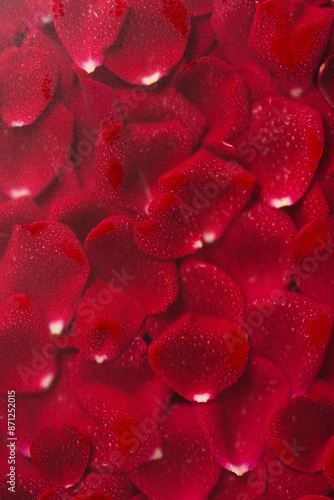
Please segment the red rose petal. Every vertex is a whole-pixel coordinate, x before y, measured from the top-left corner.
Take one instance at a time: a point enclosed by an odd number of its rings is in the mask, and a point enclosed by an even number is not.
[[[128,209],[138,211],[144,211],[158,191],[157,181],[161,175],[186,159],[190,155],[192,148],[189,138],[189,134],[178,121],[171,122],[132,124],[126,127],[115,124],[111,125],[103,130],[98,141],[95,154],[97,175],[101,185],[108,196],[118,204]]]
[[[240,476],[223,469],[217,484],[209,496],[209,500],[229,500],[244,499],[251,500],[260,499],[259,495],[261,495],[265,492],[267,484],[267,471],[263,464],[260,462],[259,466],[252,470]]]
[[[191,401],[203,402],[213,398],[220,392],[236,382],[240,377],[245,369],[249,346],[244,332],[237,326],[225,320],[215,320],[194,315],[186,314],[166,330],[149,346],[149,360],[153,369],[163,382],[187,399]]]
[[[90,472],[84,475],[82,479],[77,486],[67,491],[74,495],[86,495],[93,494],[91,495],[105,494],[112,495],[112,500],[127,500],[133,492],[134,488],[129,479],[127,474],[122,473],[108,474],[102,474],[95,472]],[[63,500],[62,498],[58,500]]]
[[[263,67],[253,64],[246,64],[239,67],[238,72],[242,77],[248,88],[252,101],[258,101],[263,99],[267,97],[276,96],[280,96],[281,92],[277,84],[273,80],[268,72]]]
[[[86,468],[89,459],[90,443],[88,438],[78,429],[72,425],[64,424],[63,426],[57,427],[47,427],[39,432],[32,443],[30,448],[32,460],[34,464],[40,472],[52,482],[58,486],[66,488],[78,483]]]
[[[183,0],[131,0],[131,12],[126,21],[118,39],[108,52],[105,63],[106,67],[128,82],[141,85],[150,85],[169,72],[182,56],[185,49],[190,31],[190,21],[188,11]]]
[[[333,314],[331,308],[327,307],[299,294],[287,292],[278,297],[264,297],[255,301],[248,309],[246,316],[246,321],[251,322],[252,335],[250,337],[250,341],[254,354],[268,359],[280,367],[289,379],[292,386],[294,395],[302,394],[306,392],[313,381],[323,362],[333,326]]]
[[[44,313],[48,321],[51,332],[59,334],[72,318],[79,301],[88,276],[89,266],[80,244],[74,234],[65,226],[54,221],[44,221],[27,225],[15,227],[0,266],[1,286],[0,299],[4,300],[15,293],[22,293],[28,295]]]
[[[96,190],[90,190],[86,190],[60,200],[56,200],[51,206],[50,211],[50,218],[58,221],[67,226],[74,232],[82,243],[89,233],[100,221],[105,219],[115,213],[119,213],[120,209],[111,204],[109,200]]]
[[[266,467],[268,472],[268,484],[267,491],[268,499],[273,500],[297,500],[301,496],[308,494],[321,495],[325,495],[329,493],[329,487],[321,472],[309,474],[304,472],[297,471],[282,463],[273,453],[268,450],[264,456],[263,463]],[[296,445],[296,450],[298,453],[298,445]]]
[[[333,216],[327,216],[315,220],[304,227],[294,238],[292,250],[292,254],[295,262],[294,275],[299,287],[303,293],[322,303],[330,305],[334,304],[333,284],[334,276],[334,267],[332,235],[334,228],[334,220]]]
[[[0,179],[0,188],[5,195],[11,198],[16,198],[24,195],[37,196],[53,180],[58,172],[63,169],[63,165],[66,164],[72,138],[72,116],[62,104],[54,102],[48,108],[36,121],[32,126],[9,128],[1,123],[0,136],[0,146],[2,153],[0,163],[1,170]]]
[[[72,333],[74,345],[91,359],[100,360],[112,359],[121,353],[129,342],[136,336],[143,321],[144,317],[144,312],[138,303],[124,293],[105,283],[98,281],[87,290],[82,300],[72,328]]]
[[[115,89],[121,110],[122,115],[127,123],[140,123],[167,122],[178,121],[188,132],[190,142],[191,142],[195,148],[202,137],[206,127],[206,121],[202,113],[185,98],[172,87],[158,93],[150,93],[149,89],[139,88],[129,90],[125,89]]]
[[[34,202],[30,197],[21,197],[0,204],[0,256],[4,253],[8,243],[15,224],[28,224],[41,219],[43,214],[39,207]]]
[[[292,236],[295,232],[294,225],[287,215],[264,204],[258,203],[244,213],[231,225],[224,238],[213,247],[208,256],[209,260],[221,267],[235,280],[248,300],[253,300],[259,296],[282,290],[287,284],[292,273],[292,263],[290,247]]]
[[[334,95],[333,91],[334,71],[334,54],[328,57],[320,68],[319,73],[319,86],[321,91],[326,99],[330,105],[334,108]]]
[[[229,139],[244,131],[248,124],[250,111],[249,106],[249,100],[246,86],[241,78],[232,67],[220,60],[212,57],[203,57],[194,64],[190,63],[175,75],[173,83],[176,88],[200,110],[208,121],[210,126],[210,131],[209,135],[211,142],[214,140],[220,141]],[[238,113],[234,113],[235,108],[239,110]],[[216,106],[211,106],[214,101]]]
[[[158,419],[161,418],[161,413],[165,408],[171,399],[172,391],[165,385],[160,380],[155,374],[149,364],[147,354],[147,346],[141,337],[137,337],[131,342],[120,356],[110,361],[106,361],[102,363],[97,363],[88,359],[82,355],[78,355],[76,359],[76,363],[73,370],[74,383],[78,388],[87,384],[97,382],[125,392],[141,403],[145,409]]]
[[[134,237],[138,248],[150,256],[161,259],[173,259],[183,257],[189,254],[195,253],[202,245],[202,237],[196,222],[192,214],[177,196],[170,193],[166,193],[154,199],[148,208],[148,217],[144,215],[140,216],[135,223],[134,228]]]
[[[304,396],[298,396],[292,399],[289,406],[280,408],[272,412],[267,424],[267,440],[270,447],[280,459],[284,463],[290,467],[299,471],[312,473],[322,469],[322,462],[324,455],[325,448],[333,432],[334,426],[334,406],[314,395],[308,395]]]
[[[91,168],[94,161],[95,148],[99,135],[104,127],[110,126],[116,123],[122,123],[122,118],[114,92],[110,87],[94,81],[85,79],[81,79],[80,84],[70,100],[69,104],[69,108],[75,120],[76,139],[71,150],[70,158],[85,188],[93,188],[96,184],[95,171]],[[68,169],[71,169],[71,163],[67,162]]]
[[[1,117],[8,127],[13,127],[31,124],[41,113],[51,100],[56,88],[58,79],[58,68],[54,62],[46,53],[36,49],[22,46],[21,48],[11,48],[6,50],[0,57],[0,77],[1,81],[0,88],[1,94],[0,113]]]
[[[85,0],[63,0],[59,3],[55,2],[53,8],[53,14],[55,27],[60,38],[76,64],[89,73],[94,71],[95,67],[102,65],[106,50],[114,43],[127,16],[130,8],[128,0],[97,0],[90,4]]]
[[[183,261],[179,269],[180,282],[181,286],[181,298],[184,308],[192,312],[205,316],[220,318],[224,318],[233,323],[238,323],[244,315],[244,300],[238,285],[223,271],[217,267],[209,264],[191,259]]]
[[[1,432],[0,439],[0,454],[1,458],[0,467],[0,494],[1,498],[6,499],[14,498],[20,500],[33,500],[44,490],[51,487],[53,485],[45,477],[41,475],[39,471],[35,468],[30,459],[23,457],[15,447],[15,470],[14,491],[9,491],[8,488],[14,486],[6,482],[11,480],[9,475],[10,469],[10,464],[8,464],[8,458],[11,448],[13,451],[13,445],[10,449],[7,445],[11,443]]]
[[[260,186],[261,196],[269,205],[277,208],[292,205],[303,195],[310,183],[317,167],[323,151],[324,143],[324,131],[320,114],[314,109],[294,101],[279,97],[270,97],[252,105],[252,117],[249,129],[235,144],[237,151],[241,158],[245,160],[251,171],[256,177]]]
[[[51,336],[44,318],[26,295],[17,294],[1,304],[0,309],[0,315],[1,319],[0,328],[0,341],[2,357],[1,370],[1,378],[0,389],[1,393],[6,393],[8,389],[26,393],[40,391],[46,389],[55,376],[57,369],[56,363],[52,359],[48,364],[41,367],[34,364],[36,353],[43,349],[53,350]],[[25,367],[29,367],[32,375],[29,379],[29,384],[24,375]],[[12,373],[9,381],[8,377],[8,373]]]
[[[311,87],[314,73],[327,43],[331,25],[331,18],[323,10],[301,2],[292,2],[287,4],[282,0],[267,0],[257,5],[253,24],[249,39],[249,45],[256,55],[277,78],[281,86],[285,92],[301,92],[307,90]]]
[[[231,221],[241,210],[249,200],[255,185],[254,177],[237,164],[225,161],[202,149],[186,161],[162,176],[159,181],[160,185],[165,189],[177,195],[194,215],[202,231],[204,240],[209,243],[220,237]]]
[[[133,236],[133,225],[132,220],[121,216],[113,216],[99,224],[87,237],[85,247],[92,269],[93,275],[98,276],[118,288],[122,288],[126,293],[140,303],[148,314],[162,312],[177,298],[178,286],[175,264],[171,262],[162,262],[148,257],[139,250],[135,244]]]
[[[197,405],[195,410],[204,434],[215,458],[220,465],[240,476],[255,467],[259,462],[266,445],[265,438],[265,422],[270,411],[279,405],[287,404],[290,396],[290,386],[286,378],[280,370],[270,362],[261,358],[253,358],[241,379],[233,386],[227,389],[215,399],[205,404]]]
[[[148,460],[152,459],[157,449],[160,449],[160,439],[157,429],[157,424],[140,404],[122,391],[97,383],[93,383],[82,387],[79,392],[80,401],[89,414],[97,421],[98,425],[90,435],[92,446],[91,466],[101,471],[114,472],[118,470],[125,471],[132,470]]]
[[[195,418],[191,407],[184,405],[180,405],[171,408],[170,415],[162,427],[163,445],[163,455],[159,460],[155,460],[143,465],[130,473],[130,477],[133,483],[150,498],[155,498],[161,500],[202,500],[207,495],[218,479],[220,468],[213,458],[207,447],[204,437]]]
[[[248,39],[252,24],[255,12],[256,4],[256,0],[246,0],[241,3],[239,0],[226,0],[219,5],[212,16],[212,25],[223,55],[230,63],[241,64],[257,61],[249,49],[248,44]]]
[[[319,183],[314,182],[305,194],[297,203],[293,205],[289,211],[289,214],[298,229],[302,229],[306,225],[311,222],[316,218],[328,215],[329,211],[328,203]]]
[[[210,13],[212,12],[218,1],[214,0],[187,0],[188,8],[189,6],[189,11],[191,16],[201,16],[205,14]]]

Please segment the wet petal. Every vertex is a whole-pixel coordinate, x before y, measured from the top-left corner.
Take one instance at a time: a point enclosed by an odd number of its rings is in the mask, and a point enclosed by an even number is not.
[[[194,500],[205,498],[218,479],[220,468],[213,458],[207,447],[204,437],[195,418],[191,407],[184,405],[180,405],[171,408],[170,416],[162,425],[163,444],[162,444],[163,454],[161,458],[143,465],[129,474],[133,483],[150,498],[159,498],[159,500],[183,500],[187,498]]]
[[[47,427],[39,432],[32,443],[30,448],[32,460],[37,469],[54,484],[67,488],[76,484],[82,476],[86,468],[89,459],[90,443],[88,438],[78,429],[72,425],[64,424],[63,426],[57,427]]]
[[[245,369],[249,347],[245,333],[236,325],[224,320],[215,320],[194,315],[186,314],[166,330],[149,346],[149,358],[152,367],[161,380],[177,392],[190,401],[205,402],[213,398],[220,392],[235,383],[240,377]]]

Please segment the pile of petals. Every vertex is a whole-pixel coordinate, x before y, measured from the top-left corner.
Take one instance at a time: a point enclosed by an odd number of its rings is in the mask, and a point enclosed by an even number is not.
[[[0,498],[24,500],[317,500],[334,498],[334,171],[334,0],[12,0],[0,4]]]

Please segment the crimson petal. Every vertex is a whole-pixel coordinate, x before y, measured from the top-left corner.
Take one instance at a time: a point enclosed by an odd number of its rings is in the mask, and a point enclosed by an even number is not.
[[[34,48],[22,46],[21,48],[14,47],[10,48],[3,52],[0,58],[0,78],[1,82],[0,87],[1,94],[0,113],[1,117],[8,127],[13,127],[27,125],[31,124],[41,114],[43,110],[49,103],[56,89],[58,78],[58,69],[55,63],[46,53]]]
[[[209,500],[247,500],[260,499],[259,495],[264,494],[267,484],[267,471],[262,462],[251,471],[247,472],[241,476],[237,476],[236,474],[223,469],[217,484],[209,496]]]
[[[184,308],[200,315],[219,318],[224,318],[233,323],[238,323],[244,315],[244,300],[238,285],[223,271],[219,268],[210,264],[192,259],[182,261],[179,271],[181,290],[181,298]]]
[[[252,469],[258,464],[266,446],[265,435],[265,422],[270,411],[279,405],[287,404],[290,397],[290,386],[286,378],[280,370],[270,362],[261,358],[253,358],[244,374],[235,385],[227,389],[213,400],[204,405],[197,405],[195,411],[204,434],[215,458],[224,468],[240,475]]]
[[[21,226],[15,226],[4,256],[0,264],[0,280],[1,286],[0,299],[4,300],[15,293],[25,293],[44,313],[48,321],[51,332],[59,334],[72,318],[79,301],[88,276],[89,266],[80,244],[74,234],[65,226],[54,221],[43,221]]]
[[[330,105],[334,108],[334,95],[333,91],[334,71],[334,54],[328,57],[320,68],[319,73],[319,86],[324,96]]]
[[[122,391],[97,383],[84,385],[79,391],[79,398],[83,406],[98,423],[89,434],[92,444],[91,466],[101,472],[129,471],[154,458],[155,454],[160,450],[160,437],[157,431],[157,425],[141,404]]]
[[[324,148],[324,130],[321,116],[317,110],[298,102],[279,97],[270,97],[252,105],[252,116],[250,126],[246,133],[235,142],[235,146],[241,158],[245,160],[251,171],[257,178],[260,188],[262,198],[271,206],[278,208],[293,204],[303,195],[310,183],[316,170]]]
[[[259,58],[277,78],[284,91],[291,94],[303,92],[311,87],[314,73],[320,61],[328,40],[331,26],[331,18],[321,9],[300,1],[288,2],[281,0],[268,0],[257,4],[254,20],[249,39],[249,46]]]
[[[215,141],[219,142],[234,137],[245,130],[248,124],[250,111],[249,106],[249,99],[247,89],[242,79],[235,71],[232,67],[220,60],[212,57],[204,57],[188,64],[174,76],[173,85],[201,111],[208,121],[211,129],[209,134],[210,142]],[[238,113],[233,112],[238,108]],[[212,106],[213,101],[216,105]]]
[[[334,216],[329,216],[316,219],[302,228],[294,238],[292,249],[292,255],[295,262],[294,275],[296,281],[299,287],[304,294],[313,298],[319,302],[333,306],[334,302],[333,283],[334,275],[333,242],[332,242],[334,227]]]
[[[4,124],[0,124],[0,146],[2,153],[0,161],[0,188],[5,195],[11,198],[27,195],[34,197],[42,192],[67,162],[67,158],[70,148],[73,130],[73,121],[72,117],[65,107],[55,100],[31,126],[23,127],[7,128]]]
[[[294,397],[288,406],[279,408],[273,411],[268,420],[267,425],[267,440],[270,447],[283,463],[294,469],[304,472],[312,473],[321,470],[323,466],[322,463],[326,446],[333,433],[334,425],[334,406],[315,395],[307,395]]]
[[[232,385],[239,379],[245,369],[249,346],[245,333],[238,326],[227,321],[201,317],[187,313],[156,339],[149,347],[149,359],[152,367],[161,380],[189,401],[205,402],[213,398],[220,392]]]
[[[82,300],[71,331],[71,335],[73,338],[74,344],[80,351],[85,353],[90,359],[94,359],[100,361],[113,358],[120,354],[126,346],[137,334],[144,318],[144,312],[138,303],[124,293],[105,283],[98,281],[87,290]]]
[[[330,489],[321,472],[311,473],[300,472],[291,468],[283,463],[268,449],[263,459],[263,464],[266,465],[268,473],[268,486],[266,492],[269,500],[297,500],[301,496],[308,494],[319,495],[325,495],[329,493]],[[316,496],[317,499],[322,497]],[[298,445],[295,449],[298,450]]]
[[[202,231],[204,241],[210,243],[221,236],[231,221],[249,201],[255,185],[255,180],[252,174],[244,170],[241,166],[221,159],[201,148],[195,155],[160,177],[159,183],[161,187],[177,195],[194,215]]]
[[[14,390],[18,392],[31,392],[40,391],[47,388],[55,376],[57,369],[54,359],[40,369],[37,369],[33,362],[35,357],[35,353],[43,349],[48,349],[52,351],[52,339],[44,317],[40,313],[38,309],[31,302],[30,298],[25,295],[17,294],[1,304],[0,309],[0,315],[1,319],[0,328],[0,341],[2,357],[0,382],[0,389],[1,393],[5,393],[9,390]],[[32,375],[29,380],[29,385],[24,375],[24,370],[27,365],[31,370]],[[12,374],[9,381],[7,376],[9,372]]]
[[[279,292],[286,286],[292,273],[292,261],[290,247],[292,236],[296,231],[291,219],[285,214],[262,203],[257,203],[244,213],[231,225],[224,238],[218,242],[208,253],[208,259],[224,269],[239,285],[247,300],[252,300],[262,295]]]
[[[145,211],[154,196],[158,194],[157,182],[160,176],[184,160],[191,154],[192,146],[190,140],[190,135],[178,121],[169,122],[132,124],[123,128],[118,124],[113,124],[105,128],[100,135],[95,152],[95,165],[97,172],[97,177],[106,194],[118,204],[128,209],[138,211]]]
[[[39,432],[32,443],[30,449],[32,460],[37,469],[55,485],[67,488],[76,484],[82,476],[86,468],[89,459],[90,443],[88,438],[78,429],[74,425],[65,424],[59,427],[46,427]]]
[[[130,478],[134,484],[150,498],[162,500],[202,500],[207,495],[218,479],[220,468],[213,458],[208,449],[204,438],[190,406],[184,405],[179,405],[171,408],[170,415],[162,426],[163,446],[163,455],[159,460],[155,460],[143,465],[130,473]]]
[[[190,22],[188,10],[183,0],[131,0],[131,11],[125,23],[122,31],[118,39],[108,52],[105,63],[106,67],[128,82],[141,85],[149,85],[154,83],[171,70],[174,65],[178,63],[182,56],[186,46],[190,31]]]
[[[332,309],[299,294],[289,292],[276,297],[265,297],[258,299],[250,305],[246,314],[248,321],[252,318],[252,334],[250,338],[253,353],[268,359],[280,367],[290,380],[294,395],[302,394],[306,392],[313,381],[323,362],[333,326],[333,314]]]
[[[150,256],[161,259],[173,259],[183,257],[189,254],[195,253],[197,249],[202,247],[202,237],[196,222],[192,214],[177,196],[170,193],[166,193],[154,199],[148,208],[148,216],[142,215],[136,221],[134,227],[134,237],[138,248]]]
[[[128,0],[96,0],[92,3],[85,0],[63,0],[60,2],[54,2],[53,10],[54,24],[58,34],[64,45],[77,65],[89,73],[94,71],[95,67],[102,65],[106,50],[114,43],[127,16],[130,8]]]
[[[163,312],[176,299],[178,291],[178,283],[175,265],[173,262],[163,262],[148,257],[139,250],[134,242],[133,231],[133,220],[120,216],[112,216],[101,223],[92,230],[85,241],[85,249],[91,265],[93,275],[101,278],[118,288],[122,288],[125,292],[140,303],[148,314]]]

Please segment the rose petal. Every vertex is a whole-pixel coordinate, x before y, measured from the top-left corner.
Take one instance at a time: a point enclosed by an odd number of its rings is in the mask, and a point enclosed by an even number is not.
[[[176,88],[200,110],[208,121],[210,126],[209,136],[211,141],[220,141],[232,138],[244,131],[248,124],[250,111],[249,106],[249,99],[246,87],[242,79],[235,71],[232,67],[220,60],[212,57],[204,57],[190,63],[177,73],[174,78],[173,83]],[[238,108],[238,113],[233,112]],[[212,102],[215,102],[215,106],[212,106]]]
[[[302,229],[306,225],[311,222],[316,218],[328,215],[329,211],[328,203],[319,183],[314,182],[303,196],[297,203],[293,205],[289,211],[290,216],[298,229]]]
[[[241,475],[254,468],[258,464],[266,446],[265,437],[265,422],[270,411],[279,405],[287,404],[290,397],[290,386],[285,376],[275,365],[262,358],[253,358],[251,362],[246,369],[244,374],[235,385],[227,389],[216,398],[206,404],[196,405],[195,412],[212,453],[219,464],[237,475]]]
[[[73,371],[74,384],[78,389],[84,385],[96,382],[106,385],[109,385],[116,389],[123,391],[133,397],[145,407],[155,418],[159,417],[158,413],[164,411],[172,396],[172,391],[165,385],[160,380],[155,374],[149,364],[147,354],[147,346],[141,337],[137,337],[131,342],[120,356],[111,361],[106,361],[102,363],[97,363],[88,359],[82,355],[77,356],[75,365]]]
[[[267,472],[263,464],[261,463],[256,468],[251,471],[247,472],[240,476],[223,469],[217,484],[209,496],[209,500],[233,500],[247,498],[247,500],[260,499],[259,495],[261,495],[265,492],[267,484]]]
[[[131,0],[131,12],[118,39],[108,52],[105,63],[106,67],[128,82],[141,85],[150,85],[169,72],[182,56],[186,46],[190,31],[190,22],[188,10],[183,0]]]
[[[163,457],[143,465],[130,473],[130,477],[133,483],[150,498],[155,498],[161,500],[187,500],[200,500],[207,495],[218,479],[220,468],[213,458],[207,447],[205,440],[195,418],[191,407],[186,405],[173,406],[169,417],[162,425],[163,447]]]
[[[334,68],[334,55],[330,55],[325,61],[320,68],[319,73],[319,86],[321,91],[329,104],[334,108],[334,95],[333,90]]]
[[[122,115],[127,123],[138,123],[169,122],[178,121],[189,133],[189,141],[196,147],[204,132],[206,127],[206,121],[202,113],[185,98],[173,88],[168,88],[158,93],[150,93],[149,89],[138,87],[130,90],[124,89],[116,89],[115,91],[121,109]]]
[[[202,262],[191,259],[183,261],[179,269],[180,282],[181,286],[181,298],[184,308],[199,315],[220,318],[224,318],[233,323],[238,323],[244,315],[244,300],[238,285],[223,271],[218,267]]]
[[[138,303],[124,293],[102,282],[98,281],[93,284],[86,292],[81,302],[78,313],[74,321],[72,329],[73,340],[74,344],[80,351],[85,353],[90,359],[101,360],[111,359],[119,355],[130,341],[136,336],[144,319],[144,312]]]
[[[322,303],[330,305],[334,305],[334,297],[332,284],[334,279],[334,267],[332,235],[334,228],[334,216],[328,216],[316,219],[300,230],[298,234],[294,237],[292,249],[292,255],[295,262],[294,271],[294,276],[297,283],[302,292],[307,295]]]
[[[89,266],[80,244],[74,234],[65,226],[54,221],[41,221],[29,225],[15,226],[4,256],[0,264],[0,280],[1,286],[0,299],[4,300],[15,293],[25,293],[44,313],[49,323],[51,333],[59,334],[72,318],[79,301],[88,276]]]
[[[14,47],[6,50],[0,57],[0,78],[1,82],[0,87],[1,94],[0,113],[1,117],[8,127],[13,127],[31,124],[42,112],[49,103],[56,89],[58,78],[58,68],[54,62],[46,53],[39,50],[23,46],[20,48]]]
[[[34,466],[30,459],[23,457],[15,447],[15,445],[10,448],[6,446],[12,441],[8,441],[5,436],[1,432],[0,439],[0,455],[1,459],[0,464],[0,494],[2,498],[14,498],[20,500],[33,500],[44,490],[51,487],[52,483],[43,476],[40,473]],[[15,479],[11,484],[6,482],[10,480],[10,476],[6,475],[10,473],[10,464],[8,464],[8,455],[11,449],[15,452]],[[14,486],[14,490],[9,491],[8,488]]]
[[[293,395],[304,394],[308,389],[320,368],[325,356],[333,325],[333,314],[332,309],[299,294],[286,292],[279,297],[265,297],[258,299],[250,305],[246,314],[246,322],[252,320],[252,333],[250,340],[253,354],[264,357],[279,366],[289,379],[293,390]]]
[[[13,229],[16,224],[28,224],[43,218],[43,212],[31,198],[25,196],[8,201],[0,204],[0,255],[3,255],[7,246]]]
[[[54,24],[60,38],[76,64],[89,73],[94,71],[95,67],[102,65],[106,51],[115,41],[128,14],[130,7],[128,0],[95,0],[92,4],[84,0],[62,0],[62,2],[54,2],[53,11]]]
[[[161,379],[165,383],[188,400],[200,402],[214,398],[218,393],[235,383],[240,377],[245,369],[249,346],[244,332],[236,325],[224,320],[218,320],[206,318],[190,314],[186,314],[166,330],[149,346],[149,360],[154,371]]]
[[[292,205],[303,195],[310,183],[320,160],[324,146],[324,133],[321,115],[314,109],[294,101],[279,97],[270,97],[253,104],[251,122],[248,131],[234,143],[238,153],[246,162],[250,170],[256,177],[260,186],[261,196],[269,205],[277,208]]]
[[[63,426],[57,427],[47,427],[40,431],[32,442],[30,449],[32,460],[34,464],[40,472],[52,482],[58,486],[66,488],[78,483],[86,468],[89,459],[90,443],[88,438],[78,429],[72,425],[64,424]]]
[[[34,364],[35,353],[45,348],[52,351],[52,339],[44,317],[43,317],[27,295],[17,294],[1,304],[0,309],[0,315],[1,319],[0,328],[0,342],[2,355],[0,393],[5,393],[10,390],[14,390],[18,392],[34,392],[44,390],[55,376],[57,369],[56,363],[52,359],[47,366],[39,367]],[[29,380],[29,385],[24,376],[24,370],[26,366],[30,367],[32,375]],[[8,373],[12,373],[9,381],[8,377]]]
[[[249,302],[257,297],[284,289],[292,272],[292,263],[290,247],[292,236],[295,232],[294,225],[287,215],[262,203],[258,203],[245,212],[231,225],[224,238],[211,248],[207,255],[209,260],[223,269],[236,281]]]
[[[0,146],[2,153],[0,163],[1,170],[0,181],[0,189],[7,197],[14,198],[25,195],[36,196],[51,182],[62,168],[66,161],[72,139],[72,117],[65,107],[61,103],[53,102],[43,114],[31,126],[23,127],[8,128],[2,123],[0,130]]]
[[[134,225],[134,237],[138,248],[150,256],[161,259],[176,259],[196,252],[202,245],[202,237],[196,222],[192,214],[177,196],[170,193],[166,193],[154,199],[148,208],[148,216],[143,215],[138,218]]]
[[[267,0],[257,5],[253,24],[249,39],[249,47],[277,78],[284,91],[288,93],[302,92],[311,88],[313,76],[327,43],[331,26],[331,18],[323,10],[299,1],[287,4],[282,0]]]
[[[194,215],[201,229],[205,241],[209,243],[219,238],[233,218],[237,215],[249,200],[255,185],[254,177],[237,164],[224,161],[201,148],[195,155],[160,177],[159,183],[161,187],[177,195]]]
[[[297,471],[282,463],[273,453],[268,450],[265,455],[263,460],[263,464],[266,465],[268,472],[268,485],[267,489],[268,499],[273,500],[297,500],[301,496],[309,494],[325,495],[329,493],[329,487],[321,472],[310,474]],[[298,450],[298,445],[295,449]]]
[[[101,223],[93,229],[86,239],[85,247],[92,269],[93,275],[98,276],[118,288],[122,288],[125,292],[141,304],[147,314],[162,312],[177,298],[178,286],[175,264],[171,262],[162,262],[148,257],[136,247],[133,236],[133,220],[120,216],[112,216]]]
[[[322,469],[322,462],[326,445],[333,433],[334,425],[334,406],[318,397],[314,395],[306,395],[304,396],[298,396],[292,399],[289,406],[279,408],[273,411],[268,420],[267,425],[267,440],[270,447],[280,459],[284,463],[290,467],[299,471],[312,473]]]
[[[124,127],[114,124],[107,127],[102,131],[97,144],[95,155],[95,165],[97,172],[97,177],[104,191],[118,204],[127,209],[144,212],[154,196],[158,194],[157,182],[160,176],[184,160],[190,155],[192,147],[185,129],[178,121],[169,122],[134,124]]]
[[[248,44],[248,39],[252,24],[255,12],[256,4],[255,0],[246,0],[242,2],[238,0],[226,0],[219,5],[212,16],[212,25],[222,51],[223,56],[231,63],[242,64],[256,62],[256,59],[249,49]]]
[[[93,383],[82,387],[79,392],[79,397],[82,405],[96,421],[97,425],[90,434],[92,445],[91,466],[102,472],[129,471],[150,460],[160,446],[160,439],[155,422],[141,405],[125,393],[109,386]]]

